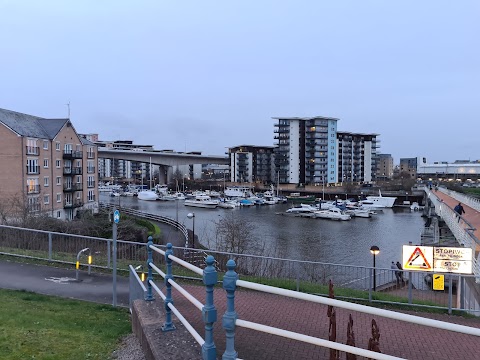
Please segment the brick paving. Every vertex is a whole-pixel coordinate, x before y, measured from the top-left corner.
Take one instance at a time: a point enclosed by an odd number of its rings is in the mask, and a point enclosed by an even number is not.
[[[368,341],[371,336],[371,322],[374,318],[380,330],[380,348],[383,353],[408,359],[433,359],[437,360],[466,359],[480,359],[480,337],[453,332],[362,313],[336,308],[337,330],[337,342],[346,343],[347,326],[349,314],[353,317],[356,346],[367,349]],[[328,340],[329,320],[327,316],[327,306],[300,300],[248,290],[237,290],[235,302],[239,319],[251,321]],[[324,348],[247,329],[237,328],[235,341],[239,359],[329,359],[329,350]],[[177,291],[173,290],[174,304],[202,336],[204,336],[204,327],[199,310],[192,305]],[[215,290],[215,305],[218,310],[218,318],[215,328],[215,341],[219,358],[225,348],[225,335],[221,325],[221,317],[225,311],[226,293],[220,288]],[[405,313],[472,327],[480,328],[480,319],[438,314],[417,313],[404,311]],[[203,304],[205,299],[205,290],[202,286],[186,285],[185,288]],[[340,358],[345,359],[346,354],[341,354]]]

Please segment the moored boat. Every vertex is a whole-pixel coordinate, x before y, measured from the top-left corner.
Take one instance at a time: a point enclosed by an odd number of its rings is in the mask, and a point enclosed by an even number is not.
[[[158,199],[158,196],[155,191],[147,190],[142,191],[138,192],[137,197],[140,200],[152,201]]]
[[[341,221],[350,220],[351,216],[345,213],[341,210],[338,208],[331,208],[329,209],[323,210],[319,210],[314,212],[315,216],[315,218],[322,218],[334,220],[343,220]]]
[[[198,195],[194,197],[196,198],[191,199],[187,199],[184,201],[184,205],[187,206],[195,207],[208,208],[212,209],[217,207],[219,202],[218,200],[212,200],[210,196],[206,195]]]

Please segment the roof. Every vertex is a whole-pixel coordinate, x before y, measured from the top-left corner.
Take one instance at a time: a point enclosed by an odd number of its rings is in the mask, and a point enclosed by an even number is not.
[[[339,120],[338,118],[319,116],[314,116],[312,117],[272,117],[272,119],[279,120],[298,120],[303,121],[319,119],[324,120],[334,120],[338,121]]]
[[[16,112],[0,108],[0,122],[17,134],[22,136],[46,139],[53,139],[61,129],[70,119],[46,119],[34,116]]]

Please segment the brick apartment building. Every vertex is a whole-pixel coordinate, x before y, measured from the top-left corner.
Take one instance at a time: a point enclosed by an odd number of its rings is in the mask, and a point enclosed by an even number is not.
[[[0,201],[5,204],[20,200],[27,210],[32,213],[42,213],[59,219],[72,220],[76,215],[79,209],[89,209],[96,213],[98,206],[97,145],[83,138],[78,135],[69,119],[47,119],[3,109],[0,109],[0,169]]]

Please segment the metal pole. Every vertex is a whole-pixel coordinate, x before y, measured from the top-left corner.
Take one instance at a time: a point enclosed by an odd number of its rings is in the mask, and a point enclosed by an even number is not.
[[[222,325],[226,332],[226,346],[225,351],[222,357],[222,360],[237,360],[238,354],[235,350],[234,344],[235,340],[235,331],[237,316],[234,299],[235,299],[236,281],[238,280],[238,276],[235,270],[236,265],[234,260],[230,259],[227,263],[227,271],[223,279],[223,287],[227,294],[227,308],[222,320]]]
[[[192,213],[193,215],[192,221],[193,219],[192,228],[192,233],[193,237],[192,242],[192,247],[194,250],[195,246],[195,213]]]
[[[112,271],[113,283],[112,304],[115,308],[116,307],[117,303],[117,278],[116,280],[117,274],[117,224],[114,220],[113,223],[112,229],[113,247],[113,273]],[[116,210],[115,206],[114,205],[113,212],[114,214]]]
[[[373,291],[376,291],[376,256],[374,252],[373,257]]]
[[[213,297],[214,287],[218,280],[216,271],[213,265],[215,260],[213,256],[209,255],[205,260],[206,266],[203,273],[203,279],[206,289],[206,301],[204,306],[202,309],[202,315],[205,325],[205,342],[202,346],[202,351],[203,359],[210,360],[216,360],[216,347],[213,340],[213,326],[217,319],[217,311],[214,305]]]
[[[52,258],[52,233],[49,232],[48,235],[48,258],[51,262]]]
[[[453,294],[453,288],[452,290],[453,284],[453,278],[451,274],[448,274],[449,278],[449,282],[448,299],[448,314],[452,315],[452,306],[453,300],[452,302]]]
[[[412,273],[410,270],[408,273],[408,303],[411,304],[412,304],[413,300],[413,288],[412,277]]]
[[[147,252],[148,256],[147,265],[148,272],[147,279],[147,294],[145,299],[146,301],[150,301],[154,300],[154,298],[152,294],[152,286],[150,282],[153,281],[153,277],[152,270],[150,263],[153,263],[153,250],[149,247],[153,246],[153,240],[152,236],[148,236],[147,248]]]
[[[169,255],[173,255],[172,244],[168,242],[167,247],[167,251],[165,252],[166,268],[165,284],[166,286],[166,297],[164,301],[165,309],[166,313],[164,325],[162,327],[162,331],[171,331],[176,329],[172,321],[172,312],[169,306],[169,302],[173,304],[172,295],[172,286],[169,282],[170,279],[173,279],[172,270],[172,261],[169,257]]]

